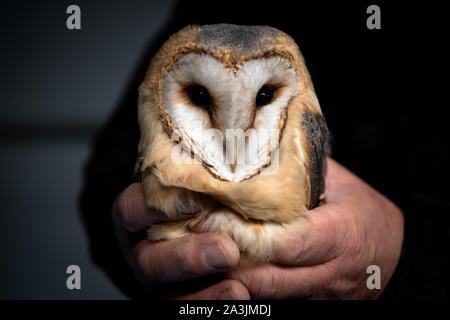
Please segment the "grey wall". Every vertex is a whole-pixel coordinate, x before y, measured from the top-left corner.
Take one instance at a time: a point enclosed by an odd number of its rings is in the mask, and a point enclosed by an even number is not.
[[[69,299],[85,298],[90,299],[106,298],[119,299],[124,297],[90,261],[86,239],[78,217],[77,199],[81,184],[82,167],[89,153],[92,136],[112,111],[125,86],[137,60],[152,37],[162,28],[172,9],[173,1],[105,1],[2,1],[0,5],[0,229],[0,299],[10,298]],[[66,7],[71,4],[80,5],[82,12],[82,30],[69,32],[66,27]],[[82,272],[82,291],[69,291],[66,287],[66,267],[71,264],[80,265]]]

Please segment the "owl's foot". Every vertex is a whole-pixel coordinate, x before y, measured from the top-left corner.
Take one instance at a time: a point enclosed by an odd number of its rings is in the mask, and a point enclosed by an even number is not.
[[[265,222],[245,219],[228,207],[220,207],[211,212],[205,212],[192,219],[184,221],[176,221],[155,225],[148,229],[148,236],[150,240],[168,240],[199,232],[209,232],[227,235],[233,239],[237,244],[241,253],[241,258],[250,261],[270,261],[276,253],[277,245],[281,240],[286,231],[284,225],[272,222]]]
[[[159,241],[162,240],[169,240],[181,237],[193,233],[189,229],[185,221],[180,222],[176,221],[177,222],[171,222],[159,224],[156,224],[151,227],[147,229],[147,236],[149,240]]]
[[[187,235],[193,234],[192,229],[203,220],[205,219],[210,212],[210,210],[204,210],[196,216],[188,220],[166,222],[152,225],[151,227],[147,229],[147,239],[157,241],[164,240],[169,240],[181,237]]]

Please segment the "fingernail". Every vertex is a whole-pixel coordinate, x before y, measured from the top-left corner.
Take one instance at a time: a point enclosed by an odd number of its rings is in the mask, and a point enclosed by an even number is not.
[[[206,248],[203,252],[202,257],[204,263],[208,266],[217,269],[224,269],[230,267],[230,264],[227,257],[221,248],[217,245],[210,245],[210,246]]]
[[[233,294],[231,289],[226,289],[219,294],[218,299],[219,300],[236,300],[235,296]]]

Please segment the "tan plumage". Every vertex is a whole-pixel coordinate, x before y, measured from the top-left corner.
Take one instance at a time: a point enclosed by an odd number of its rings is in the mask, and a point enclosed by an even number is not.
[[[200,214],[187,221],[166,223],[154,226],[148,232],[150,239],[157,240],[174,238],[190,233],[191,228],[203,220],[207,231],[228,234],[237,242],[243,254],[254,260],[268,260],[275,254],[277,245],[292,220],[306,216],[308,209],[317,205],[319,197],[323,192],[324,159],[327,148],[327,130],[311,80],[300,51],[291,37],[271,27],[248,27],[229,25],[188,26],[171,37],[153,59],[139,92],[138,112],[141,136],[137,169],[140,173],[145,197],[148,205],[159,209],[173,218],[185,202],[190,202],[201,210]],[[223,131],[229,127],[246,130],[254,127],[262,133],[264,126],[271,126],[278,141],[266,147],[262,142],[257,149],[264,157],[251,165],[232,164],[229,168],[219,163],[214,154],[215,146],[201,141],[203,126]],[[207,111],[190,104],[183,91],[186,86],[199,81],[211,91],[214,105]],[[264,111],[255,107],[252,98],[266,78],[277,86],[273,99]],[[175,163],[172,154],[176,146],[192,149],[192,154],[181,154]],[[199,126],[190,123],[186,118],[199,120]]]

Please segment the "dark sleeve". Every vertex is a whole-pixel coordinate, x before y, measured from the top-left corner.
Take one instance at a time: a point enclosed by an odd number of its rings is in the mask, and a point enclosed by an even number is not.
[[[91,155],[84,168],[84,179],[83,188],[79,199],[81,219],[87,234],[92,259],[127,296],[135,298],[143,294],[141,289],[135,280],[119,249],[112,219],[111,212],[112,205],[117,195],[132,182],[133,170],[137,155],[137,148],[139,136],[136,114],[136,103],[128,105],[124,104],[115,112],[108,123],[99,132],[92,147]]]
[[[138,154],[138,146],[140,134],[137,117],[138,88],[144,78],[147,68],[154,54],[171,33],[179,29],[184,24],[183,20],[178,21],[175,15],[170,22],[159,32],[156,38],[150,40],[147,46],[135,65],[130,78],[112,114],[93,139],[90,154],[84,168],[83,184],[79,200],[80,215],[88,238],[91,256],[93,260],[108,276],[115,285],[131,298],[140,298],[148,296],[148,291],[144,290],[138,282],[123,257],[118,244],[112,219],[112,206],[119,193],[136,180],[134,171]],[[135,234],[136,241],[144,238],[144,234]]]
[[[404,164],[408,169],[403,188],[406,192],[404,199],[399,202],[405,217],[405,238],[401,260],[385,294],[384,298],[411,299],[448,299],[449,293],[448,286],[449,282],[450,234],[449,230],[450,222],[450,204],[447,185],[449,180],[448,167],[450,160],[450,153],[448,141],[445,137],[445,125],[442,120],[423,121],[423,114],[419,113],[416,117],[410,117],[411,129],[408,133],[407,147],[410,151],[406,153]]]
[[[421,199],[411,200],[411,205],[405,216],[405,237],[400,260],[396,270],[382,296],[382,299],[428,299],[439,300],[448,299],[449,296],[448,287],[449,254],[450,250],[450,239],[448,229],[448,217],[446,216],[450,210],[448,204],[437,204],[432,201]]]

